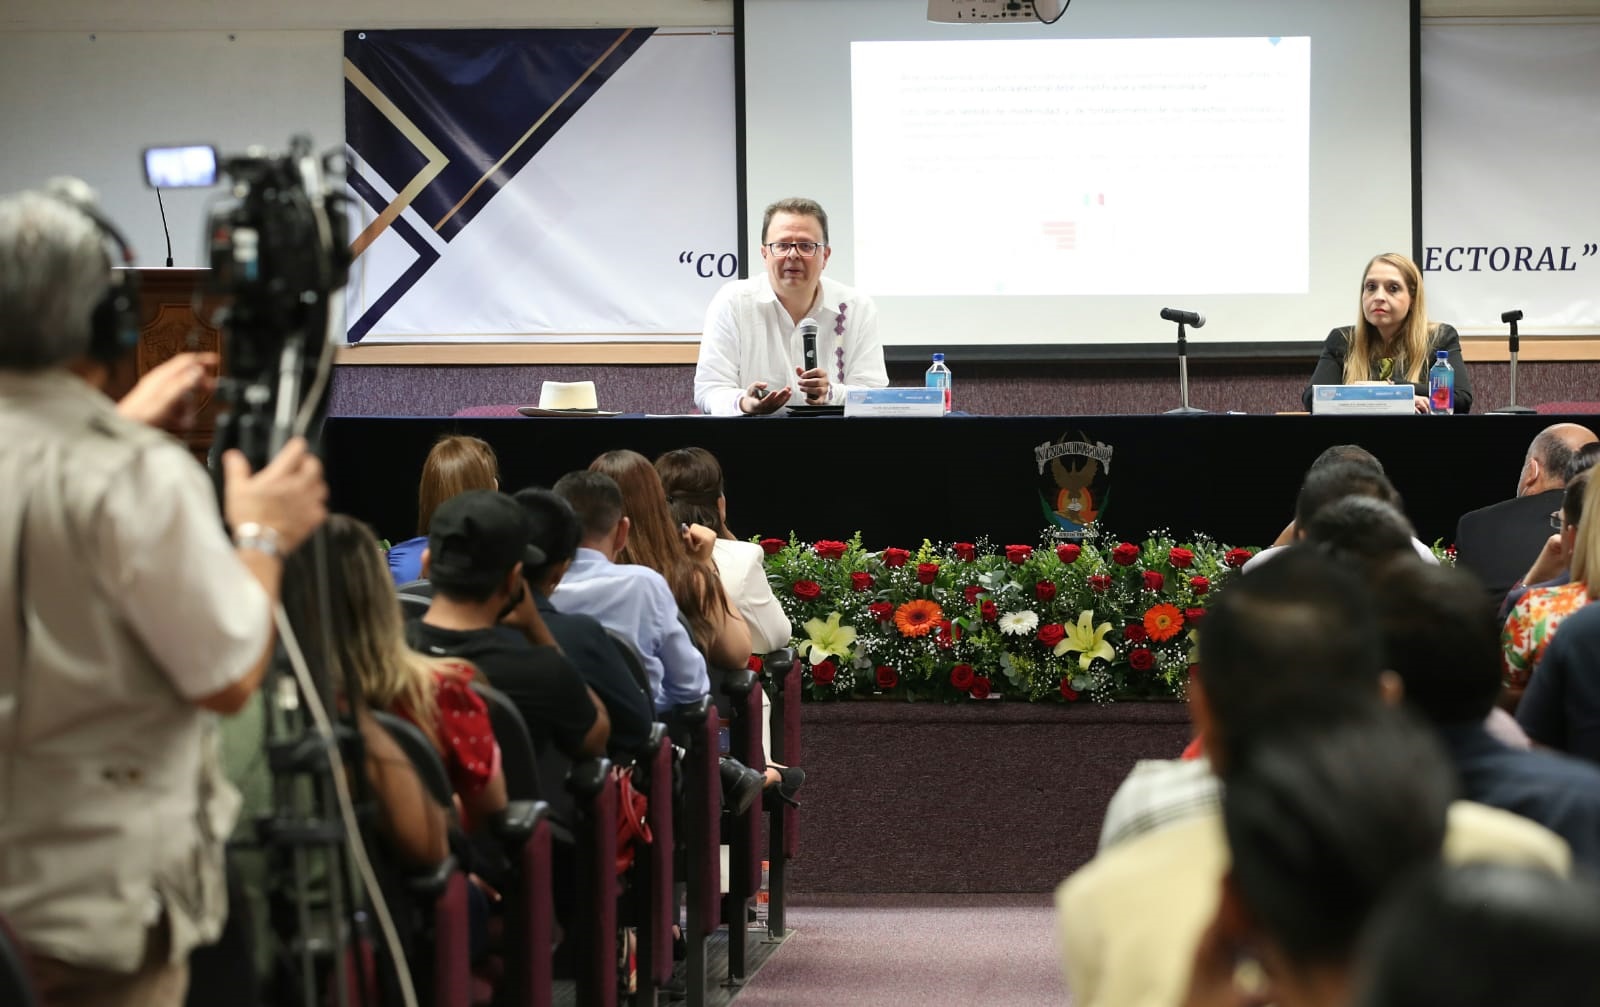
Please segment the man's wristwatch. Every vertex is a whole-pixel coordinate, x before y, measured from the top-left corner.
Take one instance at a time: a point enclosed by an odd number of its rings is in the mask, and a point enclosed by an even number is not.
[[[282,558],[279,534],[276,529],[256,522],[243,522],[234,529],[233,540],[236,548],[253,550],[274,558]]]

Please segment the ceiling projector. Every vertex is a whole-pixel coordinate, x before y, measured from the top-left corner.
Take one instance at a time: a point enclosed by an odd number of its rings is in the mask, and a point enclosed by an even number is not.
[[[943,23],[1036,23],[1043,21],[1052,21],[1061,14],[1062,0],[928,0],[928,21]]]

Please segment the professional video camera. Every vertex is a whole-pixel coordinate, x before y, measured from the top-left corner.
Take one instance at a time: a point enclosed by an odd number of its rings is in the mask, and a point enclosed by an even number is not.
[[[210,209],[205,227],[210,261],[209,288],[223,307],[213,321],[222,333],[224,370],[217,394],[224,408],[217,435],[217,451],[240,447],[255,467],[265,463],[291,435],[304,433],[325,402],[332,346],[343,324],[330,331],[330,323],[342,320],[335,294],[346,282],[350,260],[343,193],[327,177],[343,173],[336,153],[314,156],[308,136],[292,137],[287,154],[274,155],[253,147],[242,155],[220,157],[212,146],[152,147],[143,151],[147,182],[155,188],[212,186],[224,175],[232,183],[229,195]]]

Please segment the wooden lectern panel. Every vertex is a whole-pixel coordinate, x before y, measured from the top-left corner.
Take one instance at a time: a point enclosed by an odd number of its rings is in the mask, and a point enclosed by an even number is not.
[[[139,268],[140,330],[137,352],[138,371],[141,376],[164,361],[184,351],[205,351],[221,353],[220,333],[203,320],[212,314],[218,299],[205,293],[209,270],[201,268]],[[216,403],[208,398],[201,406],[192,429],[182,437],[203,462],[214,440],[216,423]]]

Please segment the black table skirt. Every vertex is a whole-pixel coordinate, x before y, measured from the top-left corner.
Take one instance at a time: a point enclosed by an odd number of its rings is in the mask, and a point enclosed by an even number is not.
[[[1160,528],[1183,538],[1200,531],[1230,545],[1270,543],[1291,517],[1296,493],[1308,463],[1331,444],[1359,443],[1382,459],[1423,541],[1451,540],[1460,514],[1512,496],[1528,444],[1537,432],[1561,416],[1355,417],[1263,416],[1099,416],[1079,417],[948,417],[931,419],[635,417],[593,418],[419,418],[335,417],[326,422],[323,445],[334,509],[369,521],[381,535],[397,542],[415,535],[417,483],[425,456],[439,436],[456,432],[486,439],[499,456],[503,489],[548,485],[607,449],[630,448],[651,458],[674,447],[701,446],[715,453],[725,469],[730,528],[740,537],[845,538],[859,529],[868,548],[989,538],[995,544],[1036,542],[1046,525],[1044,502],[1057,499],[1050,466],[1041,473],[1034,449],[1063,439],[1106,444],[1113,452],[1095,492],[1104,527],[1120,537],[1137,539]]]

